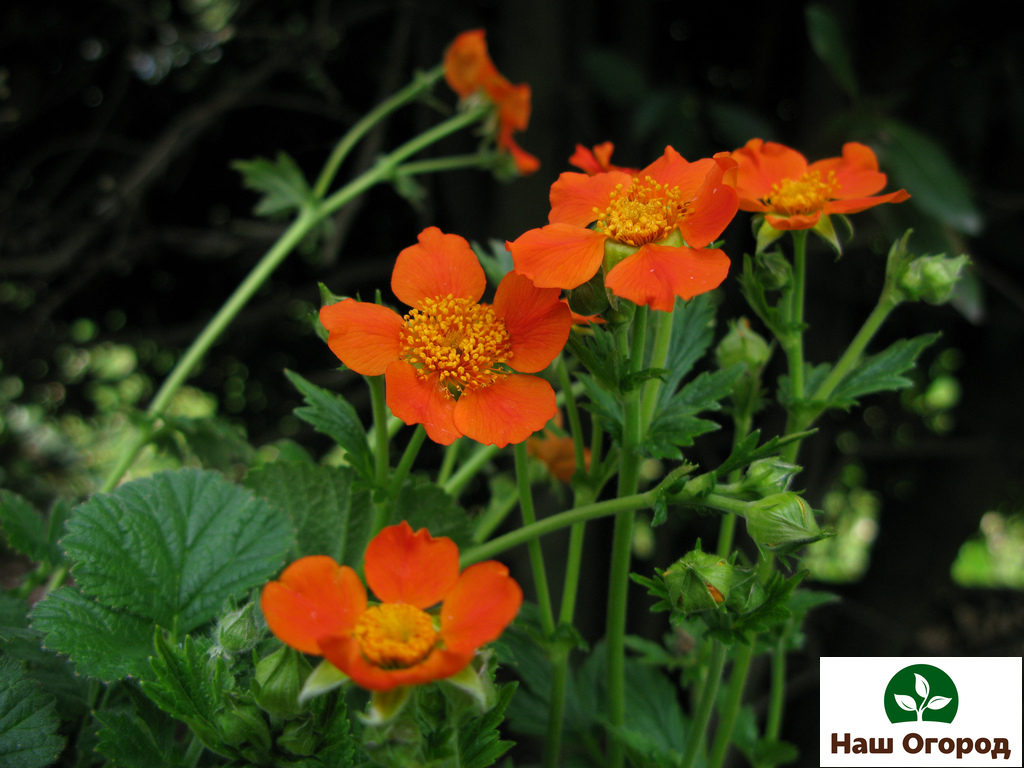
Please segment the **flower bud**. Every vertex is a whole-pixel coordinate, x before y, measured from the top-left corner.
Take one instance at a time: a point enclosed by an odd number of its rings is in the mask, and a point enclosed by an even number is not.
[[[258,708],[252,705],[233,706],[218,713],[216,717],[216,722],[218,733],[223,744],[228,746],[235,747],[245,744],[253,745],[262,753],[269,752],[271,744],[269,728],[263,715]]]
[[[750,503],[743,515],[746,520],[747,531],[759,548],[775,553],[784,554],[800,547],[831,535],[819,529],[811,509],[805,500],[793,492],[782,492],[770,495]]]
[[[241,653],[252,649],[264,636],[264,629],[260,621],[255,602],[250,602],[241,608],[231,611],[219,619],[216,630],[217,643],[223,651],[229,654]]]
[[[662,574],[672,606],[687,615],[709,610],[723,610],[734,580],[734,566],[716,554],[702,552],[699,547],[688,553],[671,566]]]
[[[766,340],[751,328],[746,318],[742,317],[731,324],[729,331],[720,342],[716,348],[715,353],[718,366],[724,369],[741,362],[749,369],[756,370],[765,364],[770,356],[770,347]]]
[[[570,309],[578,314],[587,316],[600,314],[610,305],[604,284],[603,273],[599,270],[590,280],[569,291],[567,296]]]
[[[906,267],[898,281],[899,288],[912,300],[922,300],[930,304],[939,305],[948,301],[963,269],[969,261],[966,255],[950,258],[943,255],[922,256],[914,259]]]
[[[800,466],[783,461],[777,457],[754,460],[749,466],[742,484],[744,489],[753,492],[762,497],[774,494],[786,490],[792,477],[800,471]]]
[[[305,678],[309,674],[310,668],[308,662],[298,653],[286,645],[281,647],[258,662],[255,669],[255,678],[258,689],[256,700],[260,707],[269,713],[289,720],[303,710],[298,701],[298,696]]]
[[[754,259],[754,271],[757,278],[766,290],[781,290],[790,284],[792,280],[792,267],[788,260],[778,251],[757,253]]]

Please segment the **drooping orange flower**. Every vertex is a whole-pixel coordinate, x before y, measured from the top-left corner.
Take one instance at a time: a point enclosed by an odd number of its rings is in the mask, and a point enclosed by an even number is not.
[[[522,601],[522,590],[498,561],[488,561],[469,566],[460,573],[458,548],[450,538],[433,538],[425,528],[414,532],[407,522],[384,528],[367,546],[364,565],[366,582],[380,603],[370,604],[366,590],[356,571],[325,556],[308,556],[291,563],[278,580],[268,583],[262,591],[261,606],[270,629],[282,642],[305,653],[321,655],[363,689],[382,691],[448,678],[468,666],[478,648],[496,639],[516,616]],[[440,610],[428,610],[440,603]]]
[[[615,170],[590,175],[572,172],[562,173],[551,187],[549,225],[528,231],[506,246],[512,253],[516,271],[530,278],[538,286],[572,289],[591,279],[603,266],[609,245],[618,245],[618,255],[629,254],[607,269],[604,285],[619,297],[663,311],[671,311],[676,295],[685,299],[716,288],[726,277],[730,261],[722,250],[704,248],[722,233],[737,211],[736,190],[723,182],[723,173],[735,164],[726,152],[690,163],[669,146],[661,157],[636,174]]]
[[[403,316],[383,306],[349,299],[321,308],[320,321],[329,332],[328,345],[345,365],[362,375],[385,375],[386,402],[394,414],[408,424],[423,424],[431,440],[446,445],[463,435],[479,442],[500,446],[521,442],[555,415],[555,394],[549,382],[532,374],[543,370],[565,346],[571,325],[569,308],[559,300],[559,290],[537,288],[524,276],[509,272],[498,286],[492,305],[478,303],[487,284],[484,272],[466,239],[429,227],[419,234],[418,243],[401,251],[390,281],[395,297],[412,308]]]
[[[543,462],[547,467],[552,476],[562,483],[569,483],[577,469],[575,450],[573,438],[567,435],[557,433],[549,427],[546,427],[526,441],[527,453]],[[585,469],[589,469],[591,452],[589,448],[584,448],[584,459]],[[555,422],[560,428],[562,424],[561,413],[557,412]]]
[[[478,29],[460,33],[448,48],[444,57],[444,69],[446,81],[462,100],[481,94],[497,107],[497,121],[496,140],[498,148],[510,154],[520,174],[526,175],[535,172],[540,166],[537,158],[519,147],[512,137],[513,132],[525,130],[529,122],[531,107],[531,92],[528,84],[512,85],[496,68],[487,51],[484,29]]]
[[[576,145],[574,153],[569,159],[569,163],[590,175],[611,171],[620,171],[632,174],[636,173],[635,169],[615,165],[610,162],[614,147],[613,142],[607,141],[596,145],[592,148],[587,148],[580,144]]]
[[[873,151],[865,145],[855,142],[844,143],[841,156],[824,159],[809,164],[800,152],[781,144],[752,138],[746,145],[731,154],[738,165],[726,173],[726,181],[737,188],[740,210],[764,213],[768,224],[778,230],[796,230],[813,228],[824,215],[855,213],[885,203],[895,203],[907,200],[911,196],[903,189],[883,195],[876,195],[887,183],[887,176],[879,171],[877,159]]]

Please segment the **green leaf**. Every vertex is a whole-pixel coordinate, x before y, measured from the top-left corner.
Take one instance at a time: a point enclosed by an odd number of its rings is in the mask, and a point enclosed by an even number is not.
[[[0,532],[11,548],[35,561],[53,561],[54,554],[49,545],[46,519],[30,502],[13,492],[0,489]]]
[[[350,468],[320,466],[311,462],[280,461],[265,465],[250,472],[243,483],[251,490],[288,514],[296,531],[296,545],[289,559],[316,554],[328,555],[338,562],[356,567],[360,563],[369,537],[372,514],[369,492],[353,488],[354,473]]]
[[[663,458],[682,458],[681,448],[692,445],[697,436],[721,428],[717,423],[695,416],[704,411],[720,411],[720,401],[731,394],[736,381],[745,371],[744,364],[737,364],[725,369],[702,373],[687,384],[667,402],[662,410],[654,417],[641,448],[648,455]]]
[[[726,476],[733,471],[745,467],[754,461],[778,455],[784,446],[794,440],[800,440],[810,435],[814,431],[807,431],[781,437],[777,436],[771,438],[763,444],[759,445],[760,430],[754,430],[743,438],[733,449],[728,458],[714,470],[715,477],[721,478]]]
[[[76,588],[65,586],[51,592],[33,608],[31,615],[33,628],[44,634],[46,648],[70,657],[78,673],[109,682],[130,676],[139,677],[148,673],[148,657],[151,652],[153,625],[151,620],[123,610],[113,609],[83,596]]]
[[[243,176],[243,182],[246,187],[263,194],[253,210],[256,215],[273,217],[285,215],[301,209],[311,202],[313,198],[312,191],[302,171],[292,158],[284,152],[279,152],[275,161],[262,158],[250,160],[235,160],[231,166]]]
[[[940,333],[931,333],[897,341],[885,350],[864,360],[853,370],[843,378],[830,397],[831,404],[840,407],[847,407],[855,403],[857,398],[876,392],[901,389],[910,386],[913,382],[902,374],[911,369],[920,353],[939,338]]]
[[[694,365],[705,353],[713,340],[715,327],[716,299],[711,293],[705,293],[686,301],[677,298],[673,314],[673,326],[671,340],[666,361],[667,374],[664,379],[660,399],[662,405],[667,403],[684,377],[691,371]]]
[[[153,712],[145,714],[133,706],[97,710],[94,715],[100,725],[96,750],[118,768],[150,768],[157,765],[175,768],[185,765],[184,754],[175,737],[176,723],[149,705]]]
[[[130,482],[107,494],[95,496],[76,509],[62,541],[73,564],[71,572],[82,592],[110,608],[123,609],[184,634],[212,619],[227,599],[240,597],[278,572],[294,539],[288,519],[280,512],[214,472],[181,469]]]
[[[248,466],[255,456],[255,450],[250,444],[241,428],[223,419],[214,417],[188,418],[171,416],[166,418],[167,424],[182,437],[188,454],[182,458],[195,458],[203,468],[215,469],[229,473],[239,465]],[[167,441],[174,450],[175,441]]]
[[[373,459],[367,442],[365,430],[353,406],[341,396],[314,385],[295,372],[285,370],[285,375],[303,396],[307,405],[296,409],[294,414],[308,423],[321,433],[333,439],[347,454],[351,465],[366,481],[372,481],[374,476]]]
[[[57,733],[60,723],[56,710],[55,696],[44,691],[39,684],[26,675],[24,664],[5,655],[0,655],[0,763],[8,768],[42,768],[52,765],[64,746],[64,737]]]
[[[413,529],[426,528],[433,537],[444,536],[451,538],[461,549],[471,545],[473,529],[472,521],[466,511],[449,495],[439,486],[423,476],[412,476],[406,480],[398,494],[394,505],[397,515],[393,524],[405,519]]]
[[[516,682],[500,686],[496,705],[481,716],[470,718],[460,726],[458,733],[458,765],[462,768],[486,768],[492,765],[513,746],[514,742],[502,740],[498,729],[504,718],[504,713],[517,687]]]
[[[978,235],[984,227],[983,218],[973,200],[967,184],[944,149],[929,137],[901,122],[890,119],[881,123],[880,130],[884,140],[878,147],[881,165],[888,170],[895,185],[906,188],[912,195],[912,202],[928,214],[937,218],[957,231],[970,235]]]
[[[855,97],[857,93],[857,84],[849,53],[844,41],[842,30],[830,10],[825,6],[818,4],[811,4],[805,10],[805,15],[808,35],[814,52],[826,66],[839,86],[851,97]]]

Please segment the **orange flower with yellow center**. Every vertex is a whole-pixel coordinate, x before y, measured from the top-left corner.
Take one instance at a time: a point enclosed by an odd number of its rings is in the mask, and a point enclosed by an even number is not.
[[[478,29],[461,33],[447,49],[444,59],[445,80],[461,99],[466,100],[481,94],[495,105],[497,112],[496,142],[499,149],[510,154],[519,173],[525,175],[535,172],[540,166],[536,157],[521,149],[512,137],[513,132],[525,130],[529,122],[531,107],[531,92],[528,84],[512,85],[496,68],[487,51],[484,30]]]
[[[521,274],[509,273],[499,284],[492,305],[478,303],[486,286],[485,274],[466,240],[431,227],[420,233],[417,244],[403,250],[396,261],[391,283],[395,297],[412,308],[403,316],[383,306],[349,299],[321,308],[320,320],[329,333],[328,346],[346,366],[363,375],[385,375],[386,401],[393,413],[408,424],[423,424],[431,440],[446,445],[463,435],[482,443],[500,446],[521,442],[546,424],[556,411],[554,390],[544,379],[530,374],[543,370],[566,345],[572,320],[567,306],[559,301],[559,290],[538,288]]]
[[[824,216],[859,212],[880,204],[902,202],[911,196],[904,190],[875,196],[887,183],[887,176],[879,171],[877,159],[873,151],[865,145],[854,142],[844,144],[841,156],[824,159],[809,164],[802,154],[782,144],[752,138],[744,147],[734,151],[732,155],[737,164],[735,168],[726,172],[725,181],[735,186],[739,196],[739,209],[746,211],[764,213],[768,224],[778,230],[812,229]]]
[[[588,174],[564,172],[551,187],[549,225],[526,232],[507,246],[513,257],[516,271],[530,278],[537,286],[573,289],[591,279],[604,265],[607,270],[603,284],[617,296],[663,311],[671,311],[676,297],[688,298],[716,288],[727,275],[730,261],[722,250],[704,248],[723,232],[738,208],[735,190],[723,182],[723,173],[735,164],[725,153],[690,163],[669,146],[661,158],[637,173],[615,170]],[[615,257],[606,265],[607,246],[617,246]]]
[[[448,537],[433,538],[424,528],[413,532],[408,522],[384,528],[367,546],[364,567],[367,584],[381,603],[370,606],[366,590],[356,571],[325,556],[308,556],[295,561],[282,572],[280,579],[264,586],[260,603],[270,629],[282,642],[302,652],[322,656],[361,687],[378,692],[447,678],[467,667],[479,647],[497,638],[514,618],[522,602],[522,591],[503,564],[493,560],[472,565],[460,573],[458,548]]]

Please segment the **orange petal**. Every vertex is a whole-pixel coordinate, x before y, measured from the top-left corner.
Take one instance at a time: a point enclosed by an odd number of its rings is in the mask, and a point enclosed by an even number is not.
[[[484,83],[497,75],[497,70],[489,56],[485,40],[485,33],[483,28],[464,32],[458,35],[446,51],[443,62],[445,78],[451,88],[461,97],[465,97],[476,91]]]
[[[365,611],[367,603],[366,591],[356,572],[348,566],[340,566],[328,556],[308,556],[295,561],[284,570],[279,580],[268,583],[261,593],[261,606],[269,628],[284,643],[305,653],[320,654],[318,640],[329,635],[344,634],[353,628],[359,615]]]
[[[619,171],[590,175],[572,172],[563,172],[551,187],[550,196],[551,209],[549,216],[549,223],[573,224],[584,228],[598,218],[598,211],[603,211],[608,207],[611,193],[620,185],[628,188],[633,180],[630,174]]]
[[[368,662],[360,652],[358,641],[350,637],[326,637],[321,644],[322,653],[331,663],[347,675],[359,686],[369,690],[387,691],[399,686],[418,685],[452,676],[469,664],[473,657],[473,653],[460,653],[436,647],[425,660],[411,667],[396,669],[383,669]]]
[[[808,214],[796,214],[788,216],[780,216],[769,212],[765,214],[765,218],[768,224],[779,230],[788,231],[806,229],[814,227],[820,219],[823,212],[819,210]]]
[[[725,183],[724,172],[732,163],[731,159],[717,156],[713,159],[708,159],[706,163],[701,160],[691,165],[697,166],[699,162],[704,170],[704,176],[697,191],[693,197],[687,214],[679,224],[678,228],[689,247],[701,248],[715,240],[724,230],[733,219],[738,209],[739,198],[735,188]]]
[[[454,400],[441,389],[436,375],[421,379],[415,368],[409,362],[398,360],[389,365],[385,371],[386,402],[393,414],[407,424],[423,424],[429,437],[435,442],[444,445],[449,445],[461,436],[453,421]]]
[[[902,202],[910,198],[910,194],[905,190],[901,189],[884,195],[860,198],[835,200],[826,204],[824,213],[856,213],[881,204]]]
[[[465,435],[478,442],[503,447],[511,443],[519,443],[544,426],[555,414],[556,404],[554,391],[548,382],[536,376],[514,374],[499,379],[489,387],[464,392],[455,405],[454,419],[457,427]]]
[[[465,239],[458,235],[444,234],[436,227],[428,227],[419,234],[417,244],[403,249],[398,256],[392,275],[391,286],[395,296],[404,303],[413,307],[419,306],[422,300],[449,296],[479,301],[486,286],[486,277],[478,259]]]
[[[672,311],[676,296],[687,299],[718,287],[727,275],[730,261],[723,251],[716,249],[700,249],[647,245],[618,264],[607,274],[605,284],[614,293],[639,305],[646,305],[661,311]]]
[[[766,209],[759,200],[768,197],[773,185],[786,178],[799,178],[807,171],[808,165],[805,157],[795,150],[774,142],[765,142],[760,139],[750,139],[744,147],[734,151],[731,155],[737,163],[737,168],[726,175],[726,180],[734,184],[739,195],[739,206],[742,211],[762,211]]]
[[[603,261],[605,237],[584,227],[561,223],[554,223],[540,228],[529,230],[512,242],[506,242],[506,246],[512,254],[516,271],[532,280],[537,287],[572,289],[591,279],[600,268]]]
[[[452,540],[446,537],[433,538],[426,529],[420,529],[414,533],[408,523],[404,521],[397,525],[385,527],[367,546],[364,563],[364,570],[368,586],[381,601],[405,603],[423,609],[440,602],[453,587],[459,578],[459,549]]]
[[[381,375],[388,365],[399,358],[401,351],[400,333],[404,323],[400,315],[385,307],[352,299],[345,299],[340,302],[322,307],[320,311],[320,322],[329,331],[328,346],[347,367],[363,375]]]
[[[877,159],[874,152],[868,146],[855,142],[844,143],[841,157],[827,158],[811,164],[808,171],[820,171],[822,178],[827,178],[829,172],[833,172],[839,187],[834,197],[842,199],[867,197],[883,189],[887,182],[887,176],[879,171]]]
[[[533,373],[544,369],[564,347],[572,324],[572,318],[567,305],[560,301],[558,288],[536,288],[528,278],[511,271],[503,278],[496,291],[493,307],[498,316],[503,319],[510,338],[512,357],[508,362],[514,370],[525,373]]]
[[[591,150],[578,143],[573,154],[569,159],[569,162],[589,175],[593,175],[611,170],[622,170],[611,164],[610,159],[614,149],[613,142],[608,141],[595,145]]]
[[[521,587],[508,574],[508,570],[501,562],[487,561],[470,566],[463,571],[456,584],[444,601],[441,611],[441,636],[448,650],[471,653],[481,646],[496,639],[512,621],[519,611],[523,597]]]

